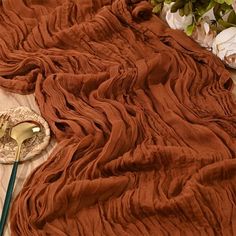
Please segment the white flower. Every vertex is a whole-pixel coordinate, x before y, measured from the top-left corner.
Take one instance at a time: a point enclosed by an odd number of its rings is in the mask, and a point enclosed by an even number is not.
[[[212,48],[213,40],[215,39],[217,32],[211,29],[211,22],[208,16],[206,16],[200,20],[196,25],[193,33],[191,37],[203,47],[208,48],[206,49],[211,50]]]
[[[202,18],[203,18],[207,17],[209,20],[214,21],[216,20],[213,9],[212,7],[210,10],[203,14]]]
[[[234,0],[232,4],[232,6],[235,12],[236,12],[236,0]]]
[[[167,4],[165,3],[161,14],[161,18],[166,20],[166,21],[170,27],[170,28],[174,29],[185,30],[187,27],[188,26],[192,24],[193,20],[193,15],[191,14],[187,16],[180,16],[179,11],[179,9],[177,12],[173,13],[171,11],[171,6],[175,3]]]
[[[232,54],[229,56],[225,57],[225,61],[227,65],[228,64],[231,68],[236,69],[236,53],[233,54]]]
[[[216,36],[215,40],[213,41],[212,50],[214,54],[215,54],[229,66],[232,68],[236,68],[236,27],[231,27],[229,28],[224,30]]]
[[[166,21],[166,15],[169,10],[170,12],[171,7],[173,4],[174,3],[166,4],[168,3],[164,3],[162,10],[160,14],[160,18]]]

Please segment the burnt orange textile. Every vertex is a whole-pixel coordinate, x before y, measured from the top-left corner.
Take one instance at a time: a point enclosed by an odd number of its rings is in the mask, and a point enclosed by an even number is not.
[[[236,235],[236,105],[231,93],[232,82],[229,74],[220,61],[209,52],[205,51],[181,32],[169,29],[158,17],[152,15],[149,3],[145,1],[104,0],[4,0],[0,9],[0,85],[7,90],[19,93],[34,93],[42,114],[48,122],[58,142],[57,147],[47,161],[35,170],[25,183],[24,187],[14,202],[11,212],[11,225],[12,235],[27,236],[47,235],[58,236],[71,235],[100,236],[193,235]]]

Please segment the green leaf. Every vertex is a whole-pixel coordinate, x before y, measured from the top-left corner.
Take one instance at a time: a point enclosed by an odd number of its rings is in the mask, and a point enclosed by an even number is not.
[[[207,6],[205,7],[206,6],[202,6],[197,9],[198,14],[201,16],[205,14],[207,12],[214,7],[216,6],[214,5],[218,4],[213,0],[211,0]]]
[[[227,21],[230,23],[235,24],[236,24],[236,14],[234,10],[232,10],[228,17]]]
[[[163,0],[151,0],[151,4],[155,6],[156,5],[160,3],[163,3],[165,1]]]
[[[225,3],[229,5],[232,5],[233,4],[233,0],[225,0]]]
[[[232,6],[225,3],[223,4],[220,5],[220,6],[223,12],[224,11],[231,10],[232,8]]]
[[[214,15],[217,21],[220,19],[221,19],[221,11],[220,4],[217,3],[214,7],[213,10]]]
[[[186,31],[185,29],[185,33],[189,36],[191,36],[195,28],[195,23],[190,24],[192,25],[187,26]]]
[[[208,11],[216,5],[214,4],[216,4],[214,0],[211,0],[206,9],[206,13]]]
[[[222,0],[216,0],[214,1],[220,4],[222,4],[226,1]]]
[[[151,0],[151,4],[155,6],[156,5],[156,1],[155,0]]]
[[[156,14],[160,13],[160,12],[162,9],[162,3],[157,4],[153,9],[152,12]]]
[[[233,24],[223,20],[224,19],[220,19],[219,18],[218,23],[225,28],[227,28],[235,26],[235,24]]]

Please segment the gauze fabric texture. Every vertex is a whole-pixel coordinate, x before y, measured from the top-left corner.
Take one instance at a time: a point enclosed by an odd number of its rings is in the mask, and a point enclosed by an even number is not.
[[[170,28],[156,16],[152,15],[152,6],[146,1],[102,0],[3,0],[0,7],[0,86],[9,91],[25,94],[34,92],[43,117],[47,120],[58,144],[47,161],[34,170],[12,205],[10,216],[12,236],[76,235],[89,236],[119,236],[206,235],[236,235],[236,110],[235,101],[232,95],[232,81],[229,73],[219,59],[203,49],[181,32]]]

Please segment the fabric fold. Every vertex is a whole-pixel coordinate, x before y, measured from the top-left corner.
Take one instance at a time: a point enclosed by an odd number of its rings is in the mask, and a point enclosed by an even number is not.
[[[20,93],[34,93],[42,115],[47,121],[58,143],[56,148],[45,163],[35,169],[26,181],[23,188],[13,203],[11,211],[11,230],[13,236],[61,235],[125,235],[159,235],[236,235],[236,201],[235,157],[236,151],[236,107],[232,92],[233,84],[229,73],[219,59],[195,43],[182,32],[172,30],[156,16],[151,14],[151,6],[147,1],[105,0],[30,1],[14,0],[5,0],[0,7],[0,86],[9,91]]]

